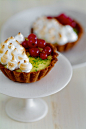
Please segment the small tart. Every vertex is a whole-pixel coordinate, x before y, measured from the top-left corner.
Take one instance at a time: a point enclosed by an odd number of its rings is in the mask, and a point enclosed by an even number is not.
[[[51,47],[52,51],[51,55],[52,57],[51,61],[49,65],[43,69],[37,71],[27,72],[29,73],[24,72],[20,72],[15,70],[12,71],[8,69],[0,63],[0,69],[6,77],[7,77],[13,81],[17,82],[28,83],[39,81],[41,78],[45,77],[54,66],[55,64],[58,60],[57,58],[58,54],[56,51],[56,49],[52,44],[48,43],[46,44]]]
[[[57,49],[57,51],[62,52],[68,51],[69,50],[75,46],[77,44],[81,37],[84,31],[83,30],[82,25],[81,27],[80,23],[73,19],[73,22],[77,23],[76,24],[75,28],[72,28],[76,30],[75,31],[77,30],[78,31],[77,36],[78,34],[78,39],[77,40],[72,42],[68,42],[62,45],[57,42],[53,43],[53,44]],[[33,25],[32,25],[31,29],[31,33],[33,33],[37,35],[39,39],[39,35],[36,34],[38,33],[35,33]],[[55,19],[55,16],[53,19],[53,17],[51,18],[58,22],[58,21],[59,20]],[[44,32],[42,27],[41,32],[43,33]],[[45,38],[43,39],[47,42],[48,42]],[[52,38],[56,38],[54,37],[56,36],[52,37]],[[62,23],[59,22],[61,25]],[[42,36],[41,38],[43,38]],[[52,43],[51,41],[50,43]],[[54,31],[53,30],[53,32],[54,32]],[[46,32],[46,34],[47,34],[47,33]],[[51,40],[52,42],[52,39]]]
[[[79,24],[80,23],[74,20],[76,23],[76,27],[78,30],[78,39],[74,42],[69,42],[63,45],[58,45],[58,43],[55,43],[54,45],[57,49],[60,53],[61,52],[67,51],[74,47],[78,42],[81,38],[83,34],[83,29],[81,25]]]

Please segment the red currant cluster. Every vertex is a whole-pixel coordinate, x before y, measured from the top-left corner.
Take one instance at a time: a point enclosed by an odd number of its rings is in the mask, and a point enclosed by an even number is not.
[[[46,40],[41,39],[37,39],[37,36],[34,34],[30,34],[26,39],[25,37],[25,41],[22,42],[22,46],[27,50],[25,51],[28,51],[32,57],[39,57],[43,59],[47,59],[47,56],[51,54],[52,50],[50,46],[47,46],[46,42],[44,41]]]
[[[74,28],[75,26],[76,28],[76,22],[71,18],[67,16],[63,13],[58,16],[54,17],[55,16],[51,17],[53,16],[49,16],[46,18],[50,19],[54,18],[58,20],[61,24],[65,25],[69,25]]]

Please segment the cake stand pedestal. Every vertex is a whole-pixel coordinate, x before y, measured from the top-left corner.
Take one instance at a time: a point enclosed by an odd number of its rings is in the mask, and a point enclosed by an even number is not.
[[[56,93],[63,89],[69,82],[71,80],[72,74],[72,68],[70,62],[64,56],[59,53],[58,61],[52,70],[43,78],[41,80],[34,83],[22,83],[14,82],[10,80],[1,73],[0,74],[0,93],[13,97],[15,97],[14,98],[7,102],[6,107],[6,112],[9,117],[17,121],[24,122],[33,122],[41,119],[46,116],[46,115],[48,111],[48,107],[46,103],[41,99],[39,99],[39,98],[51,95]]]
[[[41,119],[46,115],[48,111],[48,107],[46,103],[41,99],[14,99],[16,98],[12,99],[7,103],[6,108],[6,112],[9,117],[15,120],[23,122],[32,122],[37,121]]]

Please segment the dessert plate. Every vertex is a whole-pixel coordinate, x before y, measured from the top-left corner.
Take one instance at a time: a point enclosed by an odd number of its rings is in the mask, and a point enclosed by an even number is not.
[[[1,30],[1,41],[3,41],[7,38],[11,36],[14,36],[19,32],[23,33],[24,36],[27,36],[30,32],[31,27],[32,23],[36,20],[35,19],[43,15],[57,15],[61,13],[65,13],[71,17],[72,18],[76,20],[81,24],[84,29],[84,33],[81,39],[75,47],[67,52],[63,53],[61,53],[67,57],[67,58],[71,63],[74,69],[75,68],[76,68],[86,65],[86,42],[85,44],[86,39],[86,35],[85,31],[86,25],[86,15],[85,13],[74,10],[71,10],[66,7],[62,6],[58,4],[59,5],[57,5],[42,7],[31,9],[26,10],[19,13],[11,17],[3,26]]]
[[[1,73],[0,74],[0,93],[10,96],[18,98],[35,98],[48,96],[57,92],[58,92],[64,88],[69,82],[72,76],[72,68],[70,63],[66,57],[59,53],[58,61],[57,62],[50,72],[43,78],[41,80],[34,83],[22,83],[14,82],[9,79],[6,77]]]

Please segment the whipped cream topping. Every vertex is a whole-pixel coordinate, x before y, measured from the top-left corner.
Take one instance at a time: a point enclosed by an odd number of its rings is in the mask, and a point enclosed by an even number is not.
[[[15,40],[17,40],[20,44],[23,40],[24,42],[24,37],[19,31],[18,35],[15,36]]]
[[[76,34],[71,26],[67,25],[63,25],[59,23],[56,19],[46,19],[48,18],[44,16],[39,18],[33,23],[33,27],[34,33],[39,37],[37,38],[42,38],[46,40],[46,42],[51,42],[52,44],[57,43],[60,45],[63,45],[69,42],[73,42],[77,40],[78,39],[78,35]]]
[[[0,46],[0,55],[4,53],[5,47],[5,45],[1,45],[3,46]]]
[[[25,51],[22,52],[22,53],[17,56],[17,60],[21,62],[20,63],[24,62],[25,59],[28,63],[29,61],[29,59],[25,53]]]
[[[32,68],[32,64],[27,62],[25,59],[23,63],[20,63],[20,70],[21,68],[22,72],[26,72],[27,73],[28,71],[29,73]]]
[[[14,37],[10,37],[6,40],[0,44],[0,60],[1,64],[6,65],[7,65],[7,69],[12,70],[12,71],[19,68],[23,71],[21,72],[30,72],[32,68],[32,65],[29,61],[28,55],[27,57],[24,47],[21,45],[22,40],[23,42],[24,40],[24,36],[20,33],[18,33],[18,35]]]
[[[0,60],[3,65],[6,65],[11,57],[11,54],[10,56],[8,50],[6,50],[6,52],[2,55]]]
[[[12,59],[7,63],[7,68],[11,70],[15,70],[15,69],[19,68],[17,61],[14,55],[12,55]]]

